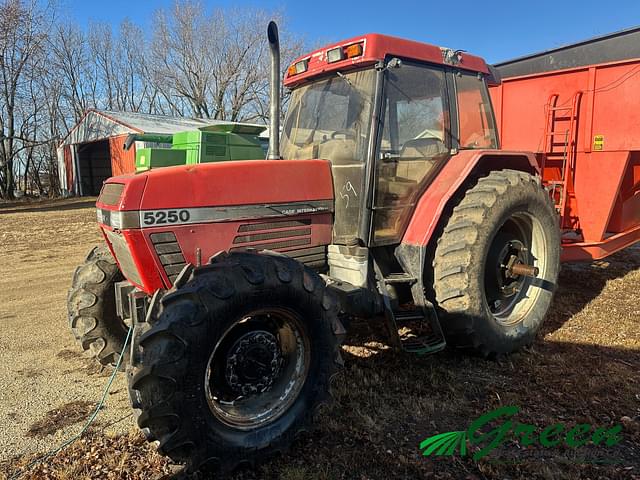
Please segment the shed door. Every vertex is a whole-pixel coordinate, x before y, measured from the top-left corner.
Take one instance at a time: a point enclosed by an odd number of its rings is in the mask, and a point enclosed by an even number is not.
[[[66,190],[72,193],[74,184],[74,171],[72,157],[71,149],[71,145],[65,145],[63,148],[64,161],[64,165],[66,177]]]

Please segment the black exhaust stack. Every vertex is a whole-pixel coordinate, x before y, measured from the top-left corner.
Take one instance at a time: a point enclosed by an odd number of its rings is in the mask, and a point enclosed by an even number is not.
[[[279,126],[280,120],[280,54],[278,28],[274,21],[270,21],[268,25],[267,32],[271,55],[270,88],[270,117],[269,140],[269,147],[267,159],[280,159],[280,151],[279,142],[280,128]]]

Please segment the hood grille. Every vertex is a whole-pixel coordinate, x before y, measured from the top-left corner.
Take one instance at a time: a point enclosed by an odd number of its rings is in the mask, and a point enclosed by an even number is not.
[[[272,221],[259,223],[243,224],[239,226],[231,247],[230,252],[250,249],[278,251],[318,271],[326,271],[328,267],[326,245],[318,245],[312,246],[312,238],[311,219]],[[151,233],[150,238],[156,253],[168,278],[172,284],[187,264],[175,234],[171,232]]]
[[[302,227],[311,225],[311,219],[304,219],[302,220],[280,221],[261,223],[247,224],[239,226],[238,232],[248,232],[269,230],[281,228],[285,228]]]
[[[310,267],[321,271],[327,268],[327,245],[312,246],[312,238],[311,219],[273,221],[260,223],[244,224],[239,226],[238,233],[243,235],[237,235],[233,241],[233,246],[229,251],[236,251],[248,249],[282,251],[282,253],[293,258]]]
[[[117,261],[123,274],[127,279],[136,284],[142,286],[142,281],[127,242],[122,234],[104,229],[108,241],[111,245]]]
[[[165,272],[172,284],[186,264],[186,262],[176,238],[174,232],[163,232],[149,235]]]

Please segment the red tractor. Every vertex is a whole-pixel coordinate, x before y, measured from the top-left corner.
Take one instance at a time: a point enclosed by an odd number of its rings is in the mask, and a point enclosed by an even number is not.
[[[124,345],[129,325],[133,327],[128,372],[131,401],[139,424],[150,440],[157,440],[162,453],[193,468],[231,469],[242,462],[254,462],[288,446],[298,432],[308,426],[314,408],[328,396],[330,380],[340,362],[340,346],[350,317],[384,318],[395,346],[419,354],[438,352],[448,344],[486,357],[506,354],[532,342],[549,308],[559,272],[560,239],[559,216],[540,178],[538,164],[533,153],[500,150],[487,86],[500,81],[483,60],[467,53],[376,34],[360,36],[316,51],[295,61],[286,71],[284,83],[292,93],[279,140],[279,50],[277,28],[272,22],[267,30],[272,53],[270,159],[172,167],[107,179],[97,202],[98,220],[108,248],[96,248],[75,274],[69,298],[70,317],[75,335],[105,363],[114,363]]]

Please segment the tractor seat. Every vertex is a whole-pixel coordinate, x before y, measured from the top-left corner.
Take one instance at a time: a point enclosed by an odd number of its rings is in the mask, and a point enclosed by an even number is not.
[[[426,137],[408,140],[403,145],[400,154],[400,162],[404,159],[409,159],[422,160],[437,157],[448,151],[443,141],[435,137]]]
[[[357,163],[361,163],[353,157],[357,147],[355,140],[350,138],[344,139],[340,138],[338,139],[332,139],[324,141],[318,144],[316,155],[311,158],[318,158],[331,160],[332,164],[345,165]]]
[[[441,159],[443,154],[448,153],[447,149],[442,141],[436,138],[429,137],[409,140],[403,146],[397,163],[396,176],[408,180],[418,183],[424,178],[433,167],[436,162]]]

